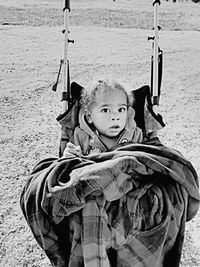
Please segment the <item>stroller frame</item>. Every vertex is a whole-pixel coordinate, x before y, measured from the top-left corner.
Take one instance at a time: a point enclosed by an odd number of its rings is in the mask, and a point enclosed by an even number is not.
[[[154,10],[154,37],[148,37],[148,40],[152,40],[151,72],[151,86],[145,85],[135,90],[132,90],[132,94],[134,98],[134,102],[133,107],[135,111],[135,120],[138,127],[141,128],[145,136],[150,130],[151,127],[151,131],[156,131],[161,128],[165,126],[161,115],[157,113],[155,107],[159,105],[159,102],[161,90],[162,70],[163,64],[163,54],[162,50],[158,47],[158,30],[161,28],[158,25],[158,7],[161,3],[160,0],[156,0],[153,2]],[[64,82],[62,96],[61,100],[62,102],[63,113],[58,116],[57,120],[61,125],[61,136],[59,152],[59,156],[62,156],[67,143],[72,135],[76,126],[78,126],[78,113],[80,109],[80,103],[79,103],[81,92],[84,88],[82,86],[75,82],[70,83],[70,78],[68,50],[68,44],[75,41],[69,39],[69,20],[70,4],[70,0],[65,0],[63,9],[64,13],[64,22],[65,28],[62,32],[65,34],[64,51],[64,59],[60,61],[60,65],[57,80],[53,86],[51,90],[56,91],[58,83],[62,65],[64,65]],[[147,116],[145,116],[146,112],[145,111],[149,113],[154,122],[149,122],[152,124],[149,129],[147,121]]]
[[[178,152],[159,144],[155,141],[149,144],[125,144],[111,152],[82,157],[48,158],[39,162],[30,174],[21,194],[20,203],[23,214],[38,243],[45,252],[54,267],[81,266],[160,266],[179,267],[182,247],[184,238],[185,222],[190,220],[196,215],[200,202],[198,177],[192,165]],[[162,65],[162,60],[155,60],[155,54],[152,60],[152,68],[157,64],[157,77],[150,86],[146,85],[131,91],[135,100],[132,107],[135,111],[135,120],[138,127],[142,130],[147,139],[149,134],[165,126],[161,116],[154,111],[154,106],[158,104],[159,99],[162,67],[159,74],[159,64]],[[65,64],[65,77],[64,90],[62,95],[63,111],[56,119],[61,125],[61,138],[59,152],[59,156],[62,157],[66,145],[78,124],[78,116],[80,108],[80,97],[83,87],[73,81],[70,85],[69,68],[69,61],[66,56],[61,62],[58,75],[57,84],[62,65]],[[69,1],[66,0],[64,11],[68,14],[70,10]],[[107,236],[109,241],[107,248],[104,241]],[[162,53],[157,50],[157,56],[162,56]],[[156,93],[154,90],[155,80],[157,84]],[[154,6],[158,5],[160,1],[154,1]],[[153,38],[153,48],[155,48],[155,38]],[[103,232],[102,223],[106,226]],[[56,90],[56,83],[52,89]],[[103,163],[107,162],[106,169]],[[154,70],[152,77],[156,74]],[[64,33],[68,36],[68,31]],[[95,194],[101,192],[101,195]]]

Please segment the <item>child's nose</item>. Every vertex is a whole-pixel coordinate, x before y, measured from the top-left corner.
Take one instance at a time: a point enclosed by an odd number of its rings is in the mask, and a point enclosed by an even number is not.
[[[111,120],[114,121],[118,121],[119,119],[119,118],[118,114],[114,114],[111,116]]]

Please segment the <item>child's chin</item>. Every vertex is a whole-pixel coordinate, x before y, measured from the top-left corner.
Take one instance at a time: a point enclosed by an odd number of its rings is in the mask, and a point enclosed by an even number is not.
[[[119,133],[117,133],[113,134],[115,133],[111,134],[110,133],[109,138],[117,138],[119,135]]]
[[[110,133],[110,137],[118,137],[120,135],[121,131],[122,130],[118,131],[120,130],[116,131],[114,131]]]

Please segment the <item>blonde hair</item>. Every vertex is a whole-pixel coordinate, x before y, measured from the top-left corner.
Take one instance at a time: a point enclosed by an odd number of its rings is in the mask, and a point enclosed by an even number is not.
[[[82,90],[82,92],[80,102],[82,109],[87,112],[88,111],[90,111],[94,103],[96,94],[100,91],[104,92],[108,90],[118,90],[124,92],[127,98],[127,106],[131,106],[133,103],[133,98],[132,94],[128,93],[128,92],[122,84],[114,79],[110,78],[106,78],[104,79],[98,79],[92,82],[86,87]]]

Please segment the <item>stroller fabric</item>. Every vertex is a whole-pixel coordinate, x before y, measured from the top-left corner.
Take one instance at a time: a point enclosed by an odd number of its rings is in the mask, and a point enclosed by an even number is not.
[[[153,136],[157,135],[157,131],[161,129],[165,126],[161,115],[153,112],[150,94],[150,88],[147,84],[141,87],[132,91],[131,91],[134,101],[132,105],[133,110],[132,118],[132,122],[129,122],[129,133],[131,129],[131,128],[135,128],[135,122],[136,126],[142,130],[144,138],[144,140],[149,142],[149,139],[153,140]],[[73,82],[71,85],[71,92],[73,92],[72,100],[71,101],[68,110],[64,113],[58,116],[57,120],[61,125],[61,135],[59,151],[59,156],[62,156],[67,143],[68,142],[74,139],[75,131],[76,127],[81,125],[79,120],[81,111],[79,102],[81,93],[84,88],[77,83]],[[131,133],[130,132],[126,139],[130,140]],[[134,131],[134,129],[131,130]]]
[[[151,145],[137,144],[127,144],[119,146],[114,151],[83,157],[70,156],[66,158],[49,158],[39,162],[35,167],[29,177],[23,190],[20,203],[24,215],[36,240],[46,253],[53,266],[66,267],[77,267],[81,266],[90,267],[113,267],[172,266],[179,266],[184,236],[185,223],[193,218],[197,212],[200,200],[198,178],[193,166],[178,152],[156,143]]]

